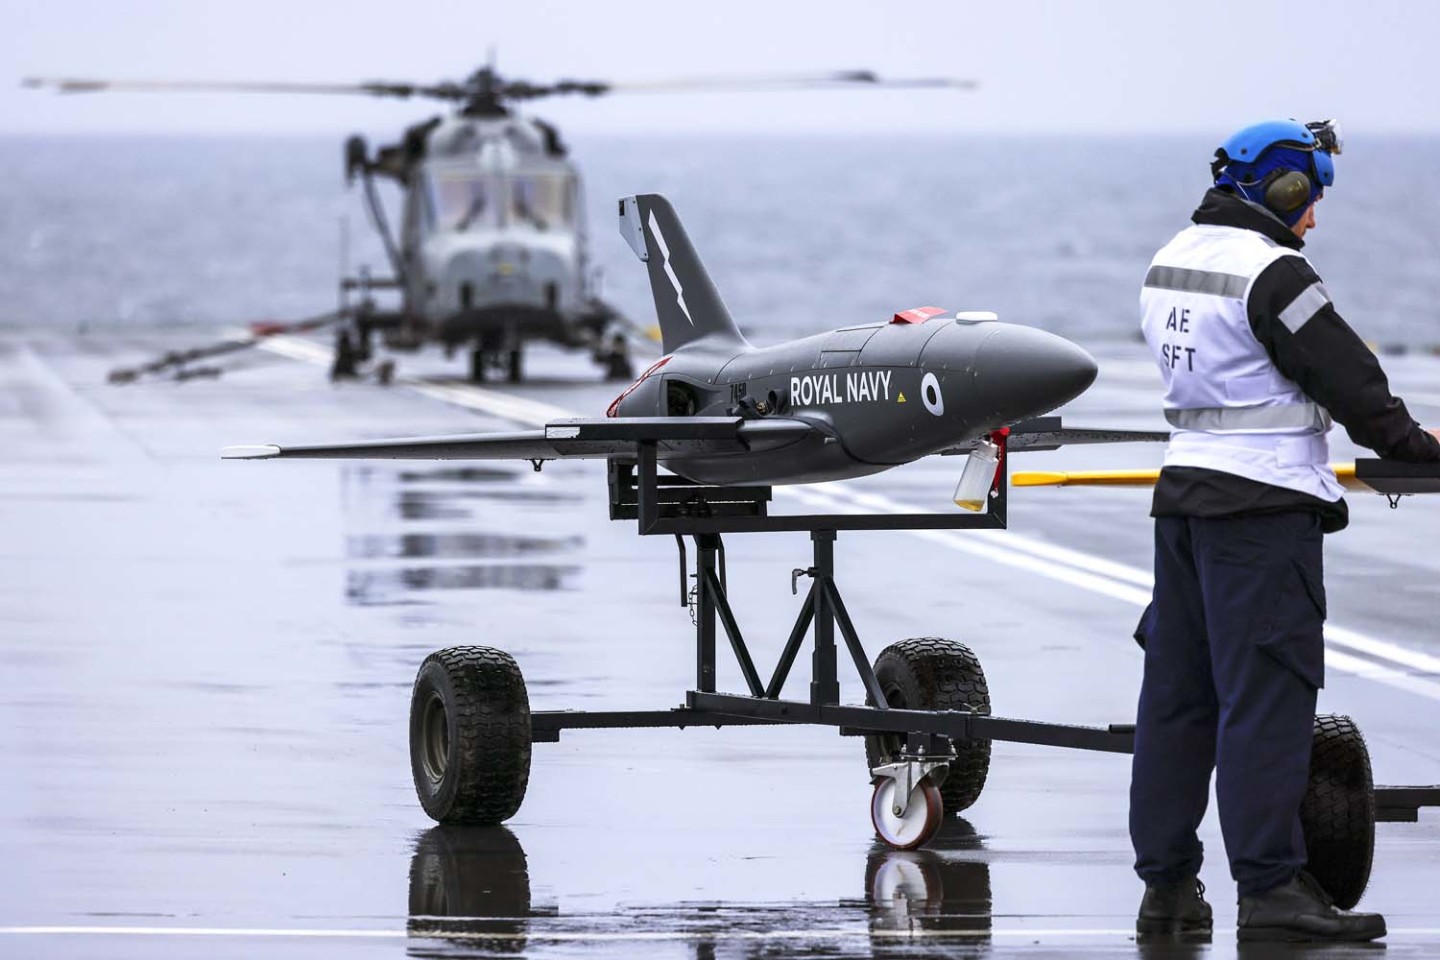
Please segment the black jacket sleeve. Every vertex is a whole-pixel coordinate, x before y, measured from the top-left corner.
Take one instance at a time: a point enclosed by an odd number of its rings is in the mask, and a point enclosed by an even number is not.
[[[1391,394],[1387,378],[1373,352],[1343,320],[1323,292],[1318,275],[1302,256],[1281,256],[1255,279],[1247,303],[1249,324],[1279,370],[1331,414],[1334,420],[1344,426],[1354,442],[1390,459],[1415,462],[1440,461],[1440,442],[1413,419],[1402,401]]]

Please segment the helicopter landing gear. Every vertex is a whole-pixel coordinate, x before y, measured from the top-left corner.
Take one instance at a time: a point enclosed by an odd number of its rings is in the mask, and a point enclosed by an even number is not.
[[[632,381],[635,377],[634,367],[631,359],[628,342],[623,335],[617,334],[610,341],[609,351],[597,351],[596,361],[605,367],[605,378],[609,381]]]
[[[337,332],[330,374],[331,381],[356,378],[359,374],[358,368],[361,361],[352,333],[347,329],[342,329]]]
[[[504,369],[506,380],[510,383],[522,383],[524,371],[523,353],[518,347],[507,351],[503,355],[503,362],[499,353],[477,345],[471,350],[469,382],[474,383],[485,383],[488,377],[488,370],[492,367]]]
[[[356,359],[358,363],[365,363],[371,360],[374,354],[373,345],[373,336],[371,327],[367,324],[358,325],[354,339]]]

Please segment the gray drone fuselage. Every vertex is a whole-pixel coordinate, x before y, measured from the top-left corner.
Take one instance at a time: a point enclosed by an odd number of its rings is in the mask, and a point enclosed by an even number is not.
[[[868,475],[964,444],[1000,427],[1046,414],[1082,392],[1096,372],[1088,354],[1069,342],[1039,330],[987,320],[937,318],[921,323],[873,324],[842,329],[770,347],[717,352],[700,343],[682,348],[649,372],[614,408],[618,417],[713,416],[773,417],[801,421],[815,428],[810,434],[780,447],[734,456],[670,458],[666,468],[691,480],[713,484],[815,482]]]

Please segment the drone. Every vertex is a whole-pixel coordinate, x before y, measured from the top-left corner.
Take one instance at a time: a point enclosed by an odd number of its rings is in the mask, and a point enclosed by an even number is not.
[[[879,840],[896,849],[917,849],[935,834],[947,814],[973,805],[985,787],[993,740],[1116,753],[1133,751],[1134,725],[1084,726],[994,716],[984,671],[974,650],[959,641],[929,637],[898,640],[870,660],[836,583],[834,557],[838,532],[909,529],[1003,529],[1007,524],[1010,455],[1077,444],[1165,441],[1169,431],[1071,428],[1051,413],[1090,387],[1099,369],[1084,348],[1046,331],[999,321],[994,314],[921,307],[769,347],[749,345],[727,310],[671,204],[659,195],[637,195],[619,201],[620,231],[648,272],[665,355],[618,396],[603,418],[553,420],[537,430],[311,445],[226,447],[227,459],[342,458],[528,460],[539,470],[552,459],[605,459],[611,520],[636,521],[639,534],[674,536],[680,552],[680,598],[695,620],[696,677],[681,707],[657,710],[531,711],[521,668],[504,650],[479,645],[432,652],[418,670],[410,707],[411,772],[421,807],[440,823],[498,824],[516,814],[526,793],[534,743],[559,741],[562,731],[815,724],[863,739],[871,794],[870,819]],[[1309,793],[1302,811],[1312,872],[1342,907],[1354,906],[1368,883],[1376,820],[1414,820],[1422,806],[1440,806],[1440,787],[1374,787],[1363,739],[1350,717],[1317,716]],[[758,671],[727,591],[724,534],[807,532],[813,545],[810,563],[790,571],[792,592],[807,578],[811,584],[770,677]],[[953,512],[771,515],[768,508],[774,485],[850,479],[875,474],[932,455],[964,456]],[[1440,470],[1423,475],[1360,470],[1377,492],[1440,492]],[[785,698],[784,686],[808,636],[812,642],[809,695]],[[838,673],[843,646],[867,694],[864,705],[841,703]],[[722,636],[732,650],[745,692],[721,692],[716,669]],[[686,537],[696,548],[695,572],[690,573]]]
[[[724,90],[873,88],[974,88],[974,81],[937,78],[884,79],[865,69],[801,76],[784,75],[620,83],[572,80],[538,83],[504,78],[488,65],[458,83],[367,82],[356,84],[268,82],[136,81],[29,77],[22,85],[67,93],[175,91],[361,95],[388,98],[425,98],[451,104],[453,112],[410,126],[396,143],[372,150],[358,134],[344,142],[344,171],[348,183],[360,182],[369,220],[382,242],[390,275],[381,277],[364,270],[340,280],[340,310],[319,320],[336,328],[331,378],[353,378],[372,357],[377,333],[388,351],[403,352],[438,343],[448,355],[467,349],[472,383],[500,376],[514,383],[523,380],[525,345],[541,340],[588,352],[609,380],[633,379],[629,337],[646,333],[602,298],[590,261],[581,175],[557,129],[543,120],[518,114],[515,105],[549,97]],[[171,353],[152,364],[112,374],[112,382],[125,382],[238,348],[233,339],[217,347]],[[392,229],[377,183],[381,179],[397,185],[404,195],[398,233]],[[375,291],[398,291],[399,306],[381,310]],[[383,383],[393,375],[393,360],[376,372]],[[276,331],[270,329],[238,343],[241,349]]]

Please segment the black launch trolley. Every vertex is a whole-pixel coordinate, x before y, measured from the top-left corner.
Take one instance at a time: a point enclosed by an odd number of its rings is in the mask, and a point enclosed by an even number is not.
[[[1059,417],[1030,421],[997,438],[1002,452],[986,512],[769,515],[770,486],[707,486],[659,473],[659,450],[667,441],[663,424],[587,424],[579,440],[633,445],[633,459],[611,459],[608,469],[610,519],[636,521],[639,535],[672,535],[680,552],[679,602],[691,607],[695,621],[696,679],[682,706],[670,709],[610,711],[530,711],[522,675],[510,655],[488,647],[457,647],[435,652],[422,664],[413,692],[410,718],[412,773],[425,812],[443,823],[499,823],[516,813],[525,795],[532,743],[558,741],[563,730],[800,724],[836,727],[842,735],[863,737],[873,792],[870,813],[879,838],[900,849],[921,846],[935,833],[945,815],[973,804],[986,784],[992,740],[1119,753],[1132,753],[1134,728],[1129,724],[1090,727],[993,716],[984,673],[974,651],[955,641],[929,637],[891,643],[872,663],[847,612],[834,572],[835,539],[842,530],[1003,529],[1007,524],[1008,449],[1053,449],[1063,442]],[[1311,871],[1342,908],[1355,905],[1369,881],[1376,821],[1417,821],[1420,807],[1440,805],[1440,787],[1374,787],[1369,756],[1358,727],[1348,716],[1317,716],[1310,784],[1302,809]],[[724,534],[804,531],[811,540],[810,566],[792,570],[792,591],[809,579],[805,600],[769,679],[758,671],[728,596]],[[1357,475],[1387,495],[1440,491],[1440,473],[1431,467],[1362,460]],[[717,651],[722,630],[748,690],[737,694],[716,690]],[[863,706],[840,703],[838,644],[842,643],[867,694]],[[808,636],[812,676],[807,698],[786,700],[781,693]],[[687,537],[695,551],[694,573],[689,572]]]

